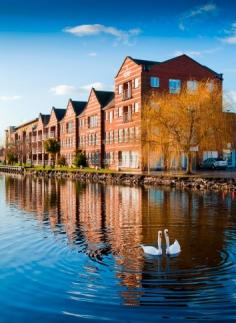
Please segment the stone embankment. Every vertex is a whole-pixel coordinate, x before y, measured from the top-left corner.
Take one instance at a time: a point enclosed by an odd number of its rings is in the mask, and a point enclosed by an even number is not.
[[[0,165],[0,172],[3,172],[15,174],[24,174],[25,169],[23,168],[25,167],[17,166],[12,166],[4,165]]]
[[[32,176],[49,178],[68,179],[73,179],[85,182],[92,182],[112,184],[117,184],[133,186],[161,186],[172,187],[196,190],[232,191],[236,191],[236,178],[208,177],[191,176],[181,175],[176,176],[158,175],[131,174],[127,173],[120,173],[116,172],[112,173],[105,173],[80,171],[72,170],[74,171],[58,170],[37,170],[29,169],[29,170],[19,167],[18,168],[12,167],[5,167],[5,169],[0,168],[0,171],[23,174]]]

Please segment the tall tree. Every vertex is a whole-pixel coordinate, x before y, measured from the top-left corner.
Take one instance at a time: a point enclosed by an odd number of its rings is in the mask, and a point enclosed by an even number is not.
[[[165,153],[170,154],[170,150],[184,153],[187,159],[187,173],[192,173],[192,161],[193,151],[202,148],[211,150],[216,149],[221,149],[227,146],[228,141],[232,143],[232,120],[226,112],[223,112],[222,103],[222,94],[221,87],[215,82],[210,88],[208,81],[204,82],[199,82],[197,88],[191,91],[185,87],[178,94],[160,93],[150,96],[147,101],[144,108],[146,116],[143,120],[142,128],[145,129],[144,133],[148,133],[147,137],[151,138],[155,144],[170,149]],[[159,129],[155,136],[153,136],[153,129]],[[145,127],[146,120],[149,119],[149,125]]]
[[[52,162],[53,168],[55,165],[56,156],[60,151],[60,144],[57,140],[53,138],[50,138],[45,141],[44,142],[44,146],[45,152],[46,152],[50,155]]]

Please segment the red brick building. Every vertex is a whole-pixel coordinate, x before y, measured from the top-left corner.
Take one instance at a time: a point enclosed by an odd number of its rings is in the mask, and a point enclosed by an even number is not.
[[[222,80],[222,75],[217,73],[202,65],[185,55],[180,56],[163,62],[150,61],[137,59],[130,57],[126,57],[115,78],[115,101],[113,107],[107,107],[105,121],[105,132],[107,137],[105,150],[108,158],[110,167],[141,169],[143,167],[142,162],[142,131],[141,127],[142,113],[142,108],[146,96],[154,92],[160,92],[167,91],[174,94],[179,92],[184,85],[190,88],[195,88],[198,81],[209,80],[209,86],[213,86],[211,81],[216,81],[221,84]],[[154,169],[158,166],[159,160],[153,159],[153,165]]]
[[[65,157],[67,165],[71,165],[73,164],[73,160],[78,149],[78,115],[81,114],[86,105],[87,102],[81,101],[74,101],[71,99],[69,99],[67,107],[63,118],[61,119],[60,124],[60,154]]]
[[[53,107],[51,111],[50,117],[48,122],[44,130],[44,141],[50,138],[56,139],[59,143],[60,141],[60,122],[64,116],[66,111],[66,109],[58,109],[54,107]],[[48,154],[44,153],[44,159],[45,165],[50,164],[49,158]]]
[[[43,151],[43,140],[51,136],[60,140],[60,154],[65,156],[68,165],[72,165],[75,154],[78,149],[85,151],[89,165],[117,169],[135,169],[140,170],[144,168],[143,158],[144,152],[142,146],[142,110],[146,97],[152,93],[170,92],[174,94],[179,92],[184,86],[192,90],[196,88],[199,81],[208,81],[209,88],[213,87],[215,82],[222,86],[223,76],[185,55],[182,55],[162,62],[135,59],[127,56],[121,66],[115,78],[115,92],[91,90],[89,95],[88,102],[74,101],[70,99],[66,109],[52,109],[50,116],[40,114],[36,125],[31,128],[31,146],[34,163],[41,164],[44,159],[47,163],[48,158]],[[151,160],[151,168],[162,168],[162,158],[152,153]],[[18,131],[12,131],[17,138],[23,137]]]
[[[33,164],[40,165],[44,165],[46,161],[45,159],[45,155],[43,141],[44,143],[44,135],[46,127],[50,118],[50,115],[42,114],[40,112],[38,120],[37,125],[33,130],[32,137],[32,156]]]
[[[104,114],[103,109],[107,104],[113,100],[114,94],[113,92],[105,91],[98,91],[92,88],[89,96],[87,104],[85,108],[78,118],[79,120],[79,149],[86,153],[87,161],[90,166],[96,166],[103,167],[104,159]]]

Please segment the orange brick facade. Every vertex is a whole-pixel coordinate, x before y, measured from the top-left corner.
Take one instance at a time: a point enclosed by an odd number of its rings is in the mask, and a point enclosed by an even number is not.
[[[22,132],[22,127],[15,128],[10,135],[10,129],[7,133],[8,140],[14,136],[15,144],[23,137],[29,132],[27,136],[29,142],[28,149],[33,151],[27,153],[21,148],[21,152],[24,156],[22,162],[27,161],[30,154],[34,164],[49,164],[49,158],[43,149],[43,141],[50,137],[57,139],[60,143],[60,155],[64,156],[68,165],[72,165],[75,155],[78,150],[85,152],[89,166],[96,167],[105,167],[113,169],[143,169],[142,132],[142,108],[145,99],[151,92],[175,91],[185,86],[190,82],[192,86],[198,81],[208,80],[210,86],[212,81],[222,85],[222,75],[217,73],[193,60],[185,54],[163,62],[147,61],[126,57],[114,80],[114,92],[91,89],[87,102],[74,101],[70,99],[66,109],[57,109],[53,108],[49,116],[40,114],[38,119],[29,130]],[[153,167],[157,167],[158,161],[154,160]]]

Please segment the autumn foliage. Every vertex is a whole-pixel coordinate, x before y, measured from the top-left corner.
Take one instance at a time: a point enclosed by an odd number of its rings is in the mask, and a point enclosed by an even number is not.
[[[205,82],[199,82],[197,88],[191,91],[185,87],[178,94],[163,93],[153,94],[146,99],[143,110],[142,138],[144,153],[146,157],[146,164],[149,164],[150,150],[158,152],[163,155],[164,166],[166,170],[169,165],[170,156],[174,154],[178,156],[183,152],[187,159],[187,171],[189,174],[192,170],[192,161],[193,151],[214,150],[221,150],[227,147],[227,143],[232,143],[233,139],[233,121],[230,114],[225,112],[225,108],[222,99],[222,91],[220,87],[216,82],[210,88],[208,80]]]

